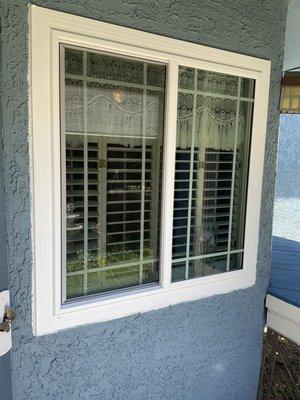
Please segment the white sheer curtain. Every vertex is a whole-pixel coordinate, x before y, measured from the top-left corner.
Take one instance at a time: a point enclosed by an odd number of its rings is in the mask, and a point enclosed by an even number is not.
[[[159,107],[161,107],[161,97],[162,91],[153,92],[147,91],[147,103],[145,113],[143,107],[143,92],[140,88],[135,90],[126,88],[119,89],[106,85],[92,84],[87,87],[87,102],[86,106],[87,120],[87,134],[94,135],[143,138],[143,118],[146,117],[146,138],[157,138],[159,129]],[[82,95],[83,87],[70,82],[66,89],[66,132],[83,133],[83,125],[84,107],[82,99]]]

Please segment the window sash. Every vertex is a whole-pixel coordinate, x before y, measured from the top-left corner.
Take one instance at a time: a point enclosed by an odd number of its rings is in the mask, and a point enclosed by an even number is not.
[[[251,139],[252,110],[254,90],[254,80],[246,80],[240,75],[236,76],[235,95],[226,93],[223,88],[218,88],[218,82],[214,92],[211,91],[209,80],[205,81],[205,73],[211,76],[211,71],[201,71],[197,69],[183,68],[180,64],[180,71],[185,74],[185,78],[181,82],[178,89],[178,97],[190,96],[187,115],[193,114],[188,120],[189,124],[185,128],[179,123],[182,117],[178,114],[179,125],[177,131],[180,138],[177,144],[176,154],[178,158],[176,162],[176,174],[183,174],[180,165],[185,165],[185,173],[190,175],[186,178],[175,179],[175,195],[184,191],[186,195],[181,199],[175,196],[173,221],[175,221],[173,236],[174,240],[173,249],[173,259],[174,271],[185,262],[185,277],[180,279],[194,279],[203,275],[189,275],[189,266],[191,261],[201,260],[221,256],[226,256],[224,271],[216,270],[216,273],[224,273],[234,268],[231,262],[233,255],[242,254],[235,260],[239,262],[238,268],[243,268],[243,263],[241,257],[244,251],[243,244],[245,214],[247,205],[245,201],[248,187],[248,169],[249,147]],[[198,105],[197,100],[200,105],[205,98],[213,102],[213,99],[219,100],[222,107],[222,100],[231,102],[235,112],[232,151],[226,150],[220,150],[222,144],[211,144],[214,149],[209,149],[210,143],[205,144],[205,133],[202,128],[196,127],[198,119],[200,124],[202,117],[196,115]],[[222,226],[227,225],[227,237],[222,240],[226,244],[227,250],[206,250],[202,252],[198,248],[198,255],[191,253],[192,237],[197,235],[196,228],[200,228],[203,222],[197,213],[197,207],[200,215],[209,220],[221,217],[228,217],[228,223],[222,220]],[[205,161],[205,154],[224,154],[233,156],[231,160],[220,162],[229,164],[228,171],[220,170],[221,173],[230,172],[230,176],[226,177],[225,181],[228,181],[228,187],[206,189],[205,183],[210,182],[210,178],[206,178],[206,164],[214,161]],[[212,190],[217,191],[215,199],[220,200],[220,191],[227,192],[229,203],[216,206],[205,207],[202,197]],[[217,214],[205,215],[205,208],[226,209],[225,215]],[[232,246],[232,238],[241,240],[237,248]],[[241,142],[246,147],[238,149],[239,144],[238,139],[239,133]],[[188,188],[180,188],[180,182],[188,183]],[[223,79],[232,81],[233,76],[223,75]],[[196,136],[201,142],[200,135],[204,141],[201,145],[196,143]],[[233,235],[233,228],[239,229],[241,237],[237,233]],[[202,92],[198,87],[202,81],[205,85]],[[241,194],[235,186],[237,184],[242,185]],[[218,229],[213,229],[213,239],[218,233]],[[217,182],[223,179],[216,176],[213,180]],[[246,126],[241,130],[243,117]],[[203,170],[203,175],[199,181],[200,170]],[[243,113],[242,104],[247,105]],[[198,72],[202,74],[198,82]],[[201,227],[201,231],[205,233],[205,227]],[[195,167],[199,162],[202,167]],[[232,85],[228,86],[232,93]],[[185,221],[184,227],[180,222]],[[186,157],[179,156],[186,153]],[[239,160],[242,167],[238,167]],[[217,93],[222,89],[222,94]],[[179,254],[185,250],[185,254]],[[222,79],[222,76],[215,79]],[[209,197],[209,202],[213,199]],[[198,185],[200,181],[200,189]]]
[[[139,269],[138,284],[145,285],[149,283],[144,275],[147,265],[153,264],[151,268],[153,273],[156,269],[155,263],[158,259],[158,253],[151,258],[145,258],[144,253],[146,240],[143,236],[151,231],[145,228],[144,223],[149,222],[152,232],[156,232],[155,227],[159,224],[156,216],[153,196],[159,196],[159,176],[160,162],[156,165],[156,157],[160,158],[160,147],[163,140],[163,133],[161,121],[161,104],[158,98],[157,123],[157,137],[147,136],[146,131],[147,127],[146,112],[148,95],[152,93],[164,93],[166,87],[156,86],[151,86],[151,79],[148,74],[154,64],[165,68],[165,64],[134,58],[111,54],[112,58],[116,57],[117,62],[123,58],[127,61],[137,63],[143,66],[142,83],[131,83],[89,75],[88,58],[90,54],[107,57],[107,52],[101,52],[81,47],[60,44],[61,104],[61,165],[63,166],[61,178],[62,182],[62,202],[63,206],[62,219],[62,245],[65,250],[62,257],[62,303],[77,298],[90,295],[89,279],[95,271],[102,275],[105,271],[135,267]],[[149,160],[149,151],[156,156],[151,162],[151,182],[156,178],[155,185],[151,184],[151,210],[149,207],[150,203],[145,197],[145,190],[140,190],[140,200],[135,200],[140,206],[140,220],[134,221],[140,225],[139,231],[140,237],[135,239],[135,244],[139,243],[139,249],[134,251],[139,253],[139,261],[118,263],[91,269],[89,255],[91,250],[95,252],[108,252],[113,244],[105,242],[109,234],[107,229],[113,224],[106,220],[108,214],[108,205],[113,203],[108,199],[110,194],[107,187],[107,175],[110,161],[109,156],[110,149],[115,152],[119,149],[113,146],[124,140],[135,139],[140,148],[131,148],[129,151],[140,156],[141,164],[141,188],[145,187],[146,182],[146,164]],[[117,135],[113,132],[102,134],[100,118],[97,122],[96,131],[94,120],[92,130],[89,124],[88,91],[90,83],[108,84],[117,87],[138,89],[142,100],[142,125],[140,134],[122,135]],[[91,160],[89,154],[93,144],[105,165],[97,168],[97,175],[101,169],[102,176],[97,178],[97,184],[98,188],[96,193],[98,208],[95,215],[102,227],[106,223],[101,233],[101,243],[94,244],[94,248],[90,249],[90,237],[89,233],[90,209],[89,177],[90,171],[88,164]],[[66,177],[69,172],[65,167],[67,159],[66,150],[71,151],[66,145],[67,140],[77,136],[83,140],[82,154],[83,168],[83,188],[82,193],[72,193],[73,188]],[[72,250],[72,240],[67,238],[67,220],[66,203],[73,203],[73,197],[81,195],[83,206],[83,246],[79,245]],[[67,109],[66,94],[68,80],[79,82],[78,90],[82,90],[82,114],[79,125],[70,126],[65,109]],[[83,268],[68,273],[67,266],[67,256],[76,252],[76,248],[83,251]],[[79,62],[79,71],[68,71],[65,66],[66,55],[68,51],[78,52]],[[79,278],[78,287],[82,285],[82,290],[71,296],[67,296],[67,280]],[[99,293],[92,294],[102,295],[110,291],[127,289],[126,287],[107,290],[99,288]],[[149,209],[150,217],[149,221],[145,220],[145,212]],[[139,286],[133,283],[129,288],[135,288]],[[157,242],[153,234],[152,244]],[[119,204],[125,204],[126,202],[120,200]],[[122,241],[123,244],[134,243]],[[117,158],[120,162],[125,159]],[[150,246],[152,251],[156,247]],[[160,164],[164,165],[162,159]],[[151,148],[151,141],[154,145]],[[64,189],[68,186],[69,190]]]

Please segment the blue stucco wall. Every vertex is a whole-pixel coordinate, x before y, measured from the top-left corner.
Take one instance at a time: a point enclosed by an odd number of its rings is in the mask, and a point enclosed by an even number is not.
[[[285,38],[284,65],[283,69],[286,70],[294,68],[300,67],[300,44],[299,37],[300,29],[299,25],[300,17],[300,0],[289,0],[288,10],[287,17]]]
[[[12,300],[18,315],[13,332],[12,371],[14,400],[74,399],[121,400],[159,400],[163,399],[182,400],[254,400],[256,396],[262,346],[262,330],[264,322],[264,299],[268,283],[272,213],[277,143],[279,84],[280,80],[287,4],[282,0],[96,0],[40,0],[33,3],[47,7],[151,32],[272,60],[272,77],[261,217],[257,278],[256,285],[248,289],[109,322],[76,328],[43,337],[33,337],[31,325],[32,257],[31,243],[28,129],[28,26],[27,5],[25,0],[4,0],[1,13],[2,23],[2,88],[5,95],[1,98],[4,120],[4,171],[7,236],[8,277]]]
[[[287,115],[281,115],[280,122],[280,128],[278,154],[276,188],[276,192],[274,208],[274,218],[273,235],[279,237],[300,242],[300,156],[300,115]],[[299,65],[300,63],[300,54],[299,56]]]
[[[6,242],[5,234],[6,230],[5,223],[4,192],[3,171],[2,160],[3,162],[3,156],[2,139],[1,134],[2,130],[0,129],[0,292],[7,290],[8,286],[7,272],[6,253]],[[1,400],[11,400],[11,384],[10,361],[10,351],[4,355],[0,356],[0,380]],[[1,122],[2,120],[0,111],[0,128],[1,126]],[[0,315],[0,321],[2,322],[3,315]],[[0,47],[0,55],[1,53],[1,45]],[[1,341],[1,335],[0,338]]]
[[[274,201],[273,230],[270,285],[268,292],[273,295],[296,306],[300,307],[300,156],[300,115],[281,115],[280,122],[277,173],[275,203]],[[299,56],[299,65],[300,63],[300,54]]]

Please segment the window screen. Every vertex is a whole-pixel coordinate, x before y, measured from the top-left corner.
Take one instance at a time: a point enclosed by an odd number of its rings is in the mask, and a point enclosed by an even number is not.
[[[62,126],[61,131],[62,165],[63,241],[66,284],[65,299],[156,282],[158,281],[159,221],[160,205],[164,108],[165,66],[122,57],[61,46],[61,72]]]
[[[179,67],[179,76],[175,175],[172,262],[172,280],[175,281],[224,272],[242,268],[246,197],[253,99],[254,93],[254,80],[184,67]]]

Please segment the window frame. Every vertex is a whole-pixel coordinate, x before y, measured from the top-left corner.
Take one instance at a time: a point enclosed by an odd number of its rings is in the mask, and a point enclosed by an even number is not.
[[[261,199],[270,76],[270,61],[169,38],[30,5],[30,139],[31,155],[30,166],[32,193],[33,269],[33,331],[37,336],[84,324],[105,321],[165,307],[182,302],[194,300],[246,288],[255,285]],[[61,304],[62,275],[61,270],[61,215],[60,96],[59,49],[61,44],[82,47],[166,64],[167,68],[163,160],[161,232],[160,275],[160,284],[152,284],[99,295],[88,296]],[[175,161],[178,78],[178,65],[255,79],[255,90],[246,210],[243,269],[171,283],[172,235],[173,197]]]

